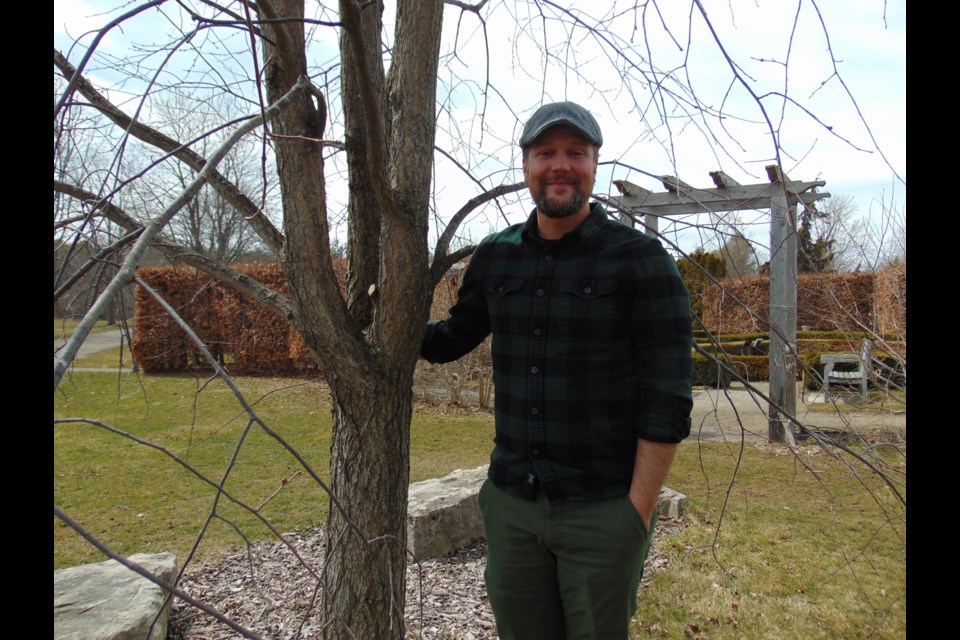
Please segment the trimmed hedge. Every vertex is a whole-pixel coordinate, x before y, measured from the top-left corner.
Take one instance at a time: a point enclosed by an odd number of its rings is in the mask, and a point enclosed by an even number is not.
[[[729,388],[732,378],[731,374],[725,369],[721,367],[714,361],[698,353],[693,353],[693,386],[703,386],[715,388]]]
[[[204,365],[202,355],[185,333],[168,315],[153,297],[137,285],[135,292],[136,305],[132,346],[134,358],[143,370],[150,373],[161,373],[191,370]],[[192,268],[147,267],[139,270],[138,275],[176,310],[221,361],[224,355],[224,345],[215,311],[218,297],[214,292],[215,284],[210,277]]]
[[[231,372],[249,375],[291,375],[316,372],[316,364],[302,340],[286,319],[234,290],[225,287],[208,275],[190,267],[174,266],[170,267],[149,267],[138,270],[138,275],[171,305],[200,337],[222,364],[227,364]],[[208,366],[202,355],[185,333],[148,293],[140,287],[135,288],[136,307],[132,346],[133,354],[140,367],[147,373],[179,372],[202,369]],[[288,294],[286,283],[277,263],[254,263],[232,266],[238,271],[283,294]]]
[[[841,332],[862,331],[863,327],[903,337],[906,333],[906,264],[875,273],[831,274],[800,274],[797,278],[797,324],[821,331]],[[716,333],[749,333],[770,331],[765,319],[769,317],[769,278],[759,276],[739,281],[723,280],[723,290],[714,285],[703,290],[703,322],[707,328]],[[736,299],[750,307],[759,318],[750,314]]]

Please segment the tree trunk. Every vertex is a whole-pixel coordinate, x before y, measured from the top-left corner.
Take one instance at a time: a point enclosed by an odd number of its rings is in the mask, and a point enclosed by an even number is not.
[[[405,555],[406,535],[407,489],[409,478],[409,436],[412,411],[412,375],[404,371],[369,376],[346,393],[334,393],[333,404],[334,425],[331,452],[332,491],[345,510],[343,514],[331,504],[327,530],[324,606],[328,626],[325,634],[326,638],[402,638],[406,559]]]
[[[300,97],[271,121],[283,204],[285,239],[279,258],[290,289],[291,311],[288,317],[312,351],[333,393],[334,425],[331,452],[331,489],[343,512],[332,503],[328,520],[323,600],[326,638],[402,639],[405,584],[406,517],[413,374],[432,293],[428,269],[427,228],[435,123],[437,65],[443,4],[441,0],[412,0],[400,3],[389,79],[385,78],[380,30],[383,2],[363,3],[341,0],[341,38],[343,45],[343,104],[350,183],[348,284],[346,300],[339,290],[330,255],[322,141],[326,112],[325,99],[319,91]],[[307,73],[303,24],[275,19],[303,16],[302,0],[278,0],[256,4],[264,23],[263,55],[268,99],[275,100]]]

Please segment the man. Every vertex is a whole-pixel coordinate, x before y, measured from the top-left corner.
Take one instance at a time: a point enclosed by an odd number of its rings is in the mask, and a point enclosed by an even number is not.
[[[609,219],[601,205],[587,203],[594,185],[602,136],[595,118],[578,104],[563,102],[543,106],[529,119],[520,138],[524,177],[536,207],[527,221],[485,238],[474,252],[448,320],[428,324],[420,354],[430,362],[450,362],[473,350],[491,331],[494,369],[496,434],[488,478],[481,490],[480,503],[487,534],[486,586],[501,640],[625,639],[649,545],[658,496],[678,443],[690,432],[692,345],[689,298],[673,261],[656,239]]]

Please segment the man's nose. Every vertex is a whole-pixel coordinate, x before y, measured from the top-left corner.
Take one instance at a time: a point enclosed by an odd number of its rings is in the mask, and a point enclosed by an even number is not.
[[[555,171],[565,171],[569,170],[571,165],[569,155],[562,153],[558,153],[553,155],[553,163],[551,168]]]

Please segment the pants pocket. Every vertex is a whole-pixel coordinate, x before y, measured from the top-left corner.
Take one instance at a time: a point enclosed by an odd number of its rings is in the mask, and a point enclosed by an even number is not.
[[[643,538],[647,538],[649,533],[642,517],[633,504],[628,493],[622,497],[622,507],[628,512],[628,516],[631,521]],[[651,520],[651,525],[655,522],[656,510],[655,508],[653,517]]]

